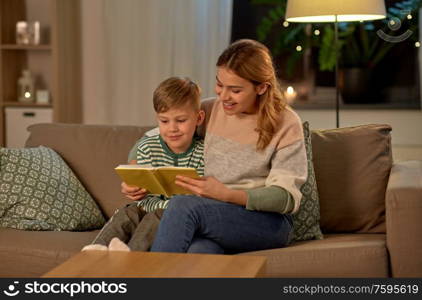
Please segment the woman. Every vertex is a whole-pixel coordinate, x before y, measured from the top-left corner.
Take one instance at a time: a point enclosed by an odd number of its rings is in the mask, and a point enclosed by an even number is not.
[[[250,251],[282,247],[288,244],[292,226],[291,214],[298,210],[301,198],[300,187],[305,181],[307,174],[306,155],[301,122],[298,116],[284,102],[278,85],[270,52],[264,45],[252,40],[240,40],[229,46],[220,56],[217,63],[216,89],[217,99],[214,103],[208,121],[205,142],[205,176],[200,179],[193,179],[180,176],[176,183],[192,192],[196,196],[177,196],[173,198],[163,216],[151,251],[168,252],[226,253]]]

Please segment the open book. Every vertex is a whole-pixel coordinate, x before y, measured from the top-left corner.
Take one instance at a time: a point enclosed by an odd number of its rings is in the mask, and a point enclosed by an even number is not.
[[[176,194],[192,194],[191,192],[175,184],[176,175],[181,175],[193,178],[200,178],[195,168],[175,167],[168,167],[146,168],[136,165],[120,165],[115,168],[117,173],[126,184],[129,185],[144,188],[152,194],[161,194],[169,197]]]

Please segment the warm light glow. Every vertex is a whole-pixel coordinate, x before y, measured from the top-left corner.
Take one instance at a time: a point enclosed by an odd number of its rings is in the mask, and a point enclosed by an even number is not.
[[[296,48],[296,51],[300,52],[301,50],[302,52],[302,48],[299,44]]]
[[[25,98],[30,98],[31,97],[31,93],[29,92],[25,92],[24,95]]]
[[[329,22],[341,22],[364,21],[383,19],[386,17],[385,0],[346,0],[348,1],[340,0],[288,0],[286,10],[285,20],[289,22],[314,23]]]
[[[335,15],[323,15],[319,16],[312,16],[296,17],[288,18],[287,21],[292,22],[306,23],[310,23],[335,22],[336,20],[336,19]],[[363,21],[365,21],[376,20],[385,18],[385,16],[381,15],[337,15],[337,20],[339,22]]]
[[[392,26],[396,24],[394,20],[390,20],[389,24],[390,22],[390,26],[391,24]]]
[[[297,94],[297,93],[292,86],[288,86],[284,93],[283,93],[286,100],[288,104],[290,104],[294,102],[296,98]]]
[[[412,19],[412,15],[408,14],[410,15],[407,15],[407,19],[410,19],[408,20]]]
[[[419,42],[415,42],[415,47],[419,48],[421,45],[422,44],[418,41]]]
[[[289,26],[289,22],[285,21],[284,20],[283,25],[284,27],[288,27]]]
[[[288,86],[286,92],[287,90],[287,94],[289,95],[293,95],[295,92],[293,87],[292,86]]]
[[[315,35],[318,36],[320,35],[320,30],[316,29],[314,32]]]

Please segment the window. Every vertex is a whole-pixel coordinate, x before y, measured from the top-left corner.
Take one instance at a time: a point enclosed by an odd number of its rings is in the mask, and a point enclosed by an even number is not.
[[[339,86],[341,97],[341,107],[346,108],[386,108],[421,109],[420,87],[420,69],[419,54],[420,50],[419,33],[419,10],[422,0],[386,0],[387,19],[373,22],[351,22],[338,24],[339,34]],[[284,22],[286,0],[233,0],[232,41],[242,38],[256,39],[267,45],[273,54],[279,78],[284,89],[293,86],[292,105],[301,108],[329,108],[334,106],[335,92],[335,66],[334,23],[306,24]]]

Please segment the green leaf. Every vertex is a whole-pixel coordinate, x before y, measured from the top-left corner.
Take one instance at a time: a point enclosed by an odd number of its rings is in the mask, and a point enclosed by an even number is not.
[[[274,9],[269,12],[269,15],[274,23],[275,22],[281,21],[282,17],[283,17],[285,16],[280,16],[277,10],[275,9]]]
[[[389,50],[395,46],[395,44],[393,43],[385,43],[386,45],[378,51],[373,59],[372,58],[371,65],[374,66],[380,62],[385,56],[389,51]]]
[[[360,31],[359,32],[362,46],[363,52],[363,58],[366,60],[370,59],[369,58],[369,41],[368,34],[363,25],[361,23],[359,27],[360,29]]]
[[[284,44],[286,45],[290,43],[292,41],[300,39],[297,37],[300,35],[305,35],[305,31],[306,24],[302,24],[302,23],[300,24],[295,24],[295,26],[292,26],[292,29],[286,35],[284,39]]]
[[[287,77],[291,77],[292,76],[297,64],[302,56],[304,54],[296,51],[290,55],[287,59],[286,68],[286,73]]]
[[[335,67],[338,55],[340,55],[340,51],[345,43],[343,40],[338,40],[337,43],[337,47],[336,47],[334,30],[330,27],[326,27],[323,32],[323,35],[320,49],[318,58],[319,66],[321,71],[333,71]]]

